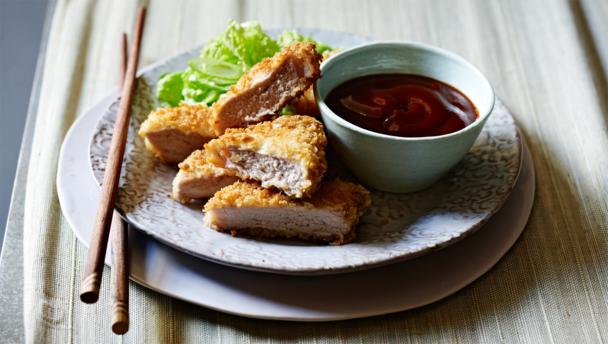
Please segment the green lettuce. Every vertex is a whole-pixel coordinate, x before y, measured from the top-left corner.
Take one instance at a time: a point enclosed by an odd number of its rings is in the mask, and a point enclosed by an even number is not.
[[[313,40],[311,37],[303,35],[294,30],[288,31],[284,31],[278,39],[279,44],[283,47],[285,47],[298,42],[307,42],[314,43],[316,47],[317,52],[321,54],[325,52],[333,50],[332,46]]]
[[[201,58],[205,58],[216,59],[242,67],[242,73],[265,58],[273,55],[281,49],[278,43],[266,34],[262,29],[259,23],[252,22],[241,24],[231,21],[226,31],[218,36],[215,40],[206,46],[201,53]]]
[[[184,87],[183,76],[183,72],[166,73],[160,78],[157,84],[157,98],[162,102],[171,105],[178,104],[183,99],[182,95],[182,91]]]
[[[256,64],[280,51],[282,47],[297,42],[315,42],[309,37],[301,35],[294,31],[286,31],[280,36],[278,41],[274,40],[263,31],[259,23],[251,22],[240,24],[232,20],[225,31],[212,40],[203,48],[199,57],[189,61],[187,70],[164,74],[157,83],[157,98],[164,106],[178,106],[180,102],[213,104],[220,96],[228,91],[231,86],[235,84],[244,73]],[[328,45],[317,43],[317,50],[321,53],[331,49]]]

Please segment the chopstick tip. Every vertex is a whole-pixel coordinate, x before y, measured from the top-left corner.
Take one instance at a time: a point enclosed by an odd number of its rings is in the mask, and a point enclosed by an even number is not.
[[[113,306],[112,325],[112,331],[116,334],[120,334],[120,335],[124,334],[128,331],[129,327],[129,317],[128,308],[126,304],[122,302],[115,302]]]
[[[98,272],[93,272],[87,277],[83,280],[81,286],[80,299],[84,302],[89,304],[94,303],[98,300],[101,281],[101,276]]]

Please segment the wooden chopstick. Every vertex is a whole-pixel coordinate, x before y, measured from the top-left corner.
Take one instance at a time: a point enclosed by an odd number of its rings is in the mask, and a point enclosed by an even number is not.
[[[88,253],[84,277],[81,284],[80,295],[81,300],[86,303],[93,303],[98,300],[104,264],[104,260],[109,234],[112,215],[114,211],[114,204],[118,188],[122,161],[124,154],[129,122],[133,91],[136,84],[136,71],[138,63],[146,9],[142,6],[139,11],[136,24],[133,44],[122,90],[120,105],[118,111],[102,186],[100,202]]]
[[[127,35],[124,31],[121,37],[121,39],[120,61],[119,68],[119,74],[118,85],[119,89],[122,89],[124,83],[126,71],[128,66],[128,40]]]
[[[126,227],[118,212],[114,211],[112,219],[110,232],[112,252],[112,281],[114,302],[112,308],[112,331],[117,334],[123,334],[127,332],[129,328],[128,281],[128,261],[128,245]],[[124,32],[122,35],[120,55],[120,72],[118,82],[119,89],[123,85],[128,62],[127,41],[127,36]]]
[[[129,328],[129,316],[128,273],[128,252],[126,231],[127,227],[118,213],[114,212],[112,220],[111,232],[112,248],[112,257],[113,261],[112,272],[114,290],[113,291],[114,301],[112,307],[112,331],[117,334],[123,334],[127,332]]]

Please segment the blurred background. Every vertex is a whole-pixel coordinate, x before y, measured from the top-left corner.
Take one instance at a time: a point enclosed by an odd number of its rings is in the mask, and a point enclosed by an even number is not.
[[[34,77],[47,5],[46,0],[0,0],[0,145],[0,244],[3,239],[20,145],[28,107],[32,83]]]

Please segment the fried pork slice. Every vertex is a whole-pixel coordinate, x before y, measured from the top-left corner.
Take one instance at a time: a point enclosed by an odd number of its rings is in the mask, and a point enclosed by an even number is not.
[[[218,135],[222,134],[227,128],[244,127],[270,118],[275,115],[292,100],[302,94],[320,75],[320,66],[321,56],[316,51],[314,44],[308,43],[296,43],[286,48],[271,58],[266,59],[252,67],[248,72],[244,74],[236,84],[213,105],[213,124]]]
[[[263,187],[276,187],[292,197],[300,198],[312,194],[316,189],[327,168],[325,153],[327,142],[322,123],[312,117],[296,115],[286,115],[269,122],[265,122],[246,128],[228,129],[224,135],[207,143],[205,147],[209,161],[217,166],[233,170],[241,179],[251,179],[259,181]]]
[[[314,87],[311,85],[301,96],[293,100],[291,103],[296,113],[309,116],[316,117],[320,116],[320,112],[316,102],[316,98],[314,92]],[[335,49],[333,50],[324,52],[322,56],[322,62],[335,55],[341,52],[341,49]]]
[[[291,106],[292,105],[296,113],[307,116],[318,117],[320,113],[319,109],[316,103],[316,99],[314,93],[313,87],[311,86],[299,97],[291,102]]]
[[[204,144],[217,136],[210,123],[211,115],[210,109],[205,104],[191,104],[183,103],[179,106],[174,108],[160,108],[150,113],[148,117],[140,127],[139,134],[144,139],[147,148],[164,163],[176,164],[184,160],[191,153],[195,150],[203,148]]]
[[[194,200],[202,199],[211,197],[216,192],[222,188],[239,180],[232,171],[223,168],[217,167],[207,161],[205,150],[196,150],[189,157],[179,164],[179,171],[173,181],[173,187],[172,196],[174,199],[183,203],[188,203]]]
[[[308,199],[293,199],[274,189],[265,189],[255,182],[237,182],[220,190],[204,206],[206,224],[219,231],[229,232],[233,235],[245,235],[263,238],[289,238],[328,243],[339,245],[353,241],[356,237],[356,227],[361,216],[371,203],[369,192],[360,185],[338,179],[322,182],[318,191]]]

